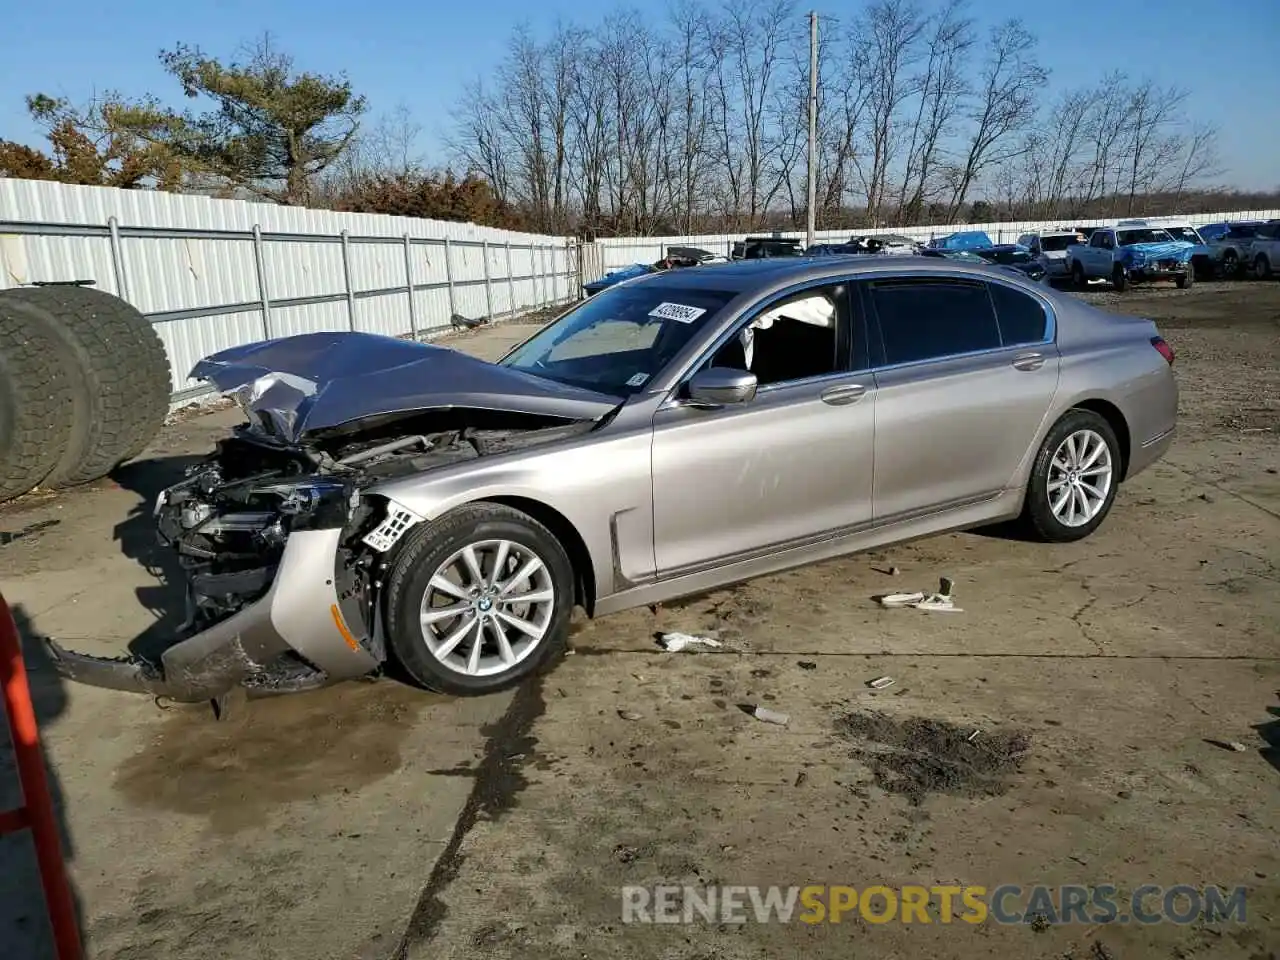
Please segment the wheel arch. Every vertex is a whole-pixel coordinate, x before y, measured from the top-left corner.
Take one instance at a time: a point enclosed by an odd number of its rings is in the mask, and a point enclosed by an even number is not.
[[[524,512],[550,530],[565,549],[574,571],[575,587],[575,602],[583,607],[589,616],[593,616],[596,598],[596,586],[591,554],[582,535],[571,521],[557,509],[536,499],[515,495],[491,495],[470,502],[499,504]]]
[[[1105,399],[1095,397],[1078,400],[1068,409],[1084,409],[1097,414],[1105,420],[1115,433],[1120,449],[1121,462],[1120,481],[1123,482],[1127,475],[1131,457],[1131,435],[1127,421],[1123,413],[1116,405]]]

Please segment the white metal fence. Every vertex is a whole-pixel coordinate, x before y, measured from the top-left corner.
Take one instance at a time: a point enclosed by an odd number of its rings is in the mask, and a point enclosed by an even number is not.
[[[1067,226],[1110,226],[1125,218],[1105,218],[1101,219],[1034,221],[942,225],[867,229],[861,228],[817,231],[814,239],[820,243],[844,243],[853,235],[895,234],[921,240],[927,240],[962,230],[985,230],[996,244],[1015,243],[1021,234]],[[600,275],[634,263],[652,263],[661,258],[668,247],[679,245],[698,247],[717,255],[728,256],[734,242],[744,239],[748,233],[687,236],[606,238],[596,242],[603,251]],[[1240,211],[1149,218],[1154,223],[1187,223],[1197,226],[1227,221],[1280,218],[1280,210]],[[804,231],[782,231],[778,236],[804,240]],[[753,231],[751,235],[771,235],[771,231]],[[599,277],[584,275],[584,280],[589,281]]]
[[[0,289],[35,282],[85,280],[134,304],[153,321],[169,353],[175,403],[207,391],[186,377],[197,360],[220,349],[265,338],[325,330],[349,330],[424,337],[449,328],[451,315],[500,317],[574,299],[581,294],[576,245],[571,239],[510,232],[464,224],[368,214],[350,214],[189,196],[0,178]]]

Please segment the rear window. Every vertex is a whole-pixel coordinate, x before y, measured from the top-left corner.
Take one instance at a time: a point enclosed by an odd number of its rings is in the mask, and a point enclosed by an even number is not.
[[[1074,235],[1057,235],[1053,236],[1045,236],[1040,239],[1040,246],[1043,251],[1062,251],[1066,250],[1068,246],[1081,242],[1081,238]]]
[[[1150,243],[1167,242],[1173,238],[1163,229],[1142,228],[1142,229],[1117,230],[1117,241],[1120,246],[1125,246]]]
[[[881,329],[886,364],[890,365],[935,359],[999,347],[1001,342],[991,299],[984,283],[946,280],[913,279],[878,281],[870,284],[870,293]]]
[[[999,283],[991,283],[989,289],[995,308],[1001,335],[1005,346],[1040,343],[1045,340],[1047,331],[1047,315],[1041,303],[1030,295]]]

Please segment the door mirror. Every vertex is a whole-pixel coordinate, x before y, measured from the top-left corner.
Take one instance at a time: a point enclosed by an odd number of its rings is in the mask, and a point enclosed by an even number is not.
[[[744,403],[754,399],[757,387],[757,378],[755,374],[745,370],[713,367],[698,372],[689,381],[687,387],[687,397],[696,403],[712,406],[719,406]]]

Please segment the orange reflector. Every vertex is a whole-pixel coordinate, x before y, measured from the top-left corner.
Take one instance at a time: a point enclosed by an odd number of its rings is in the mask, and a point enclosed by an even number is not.
[[[358,641],[354,637],[346,625],[339,608],[336,603],[331,606],[331,612],[336,628],[347,644],[354,652],[360,649]]]

